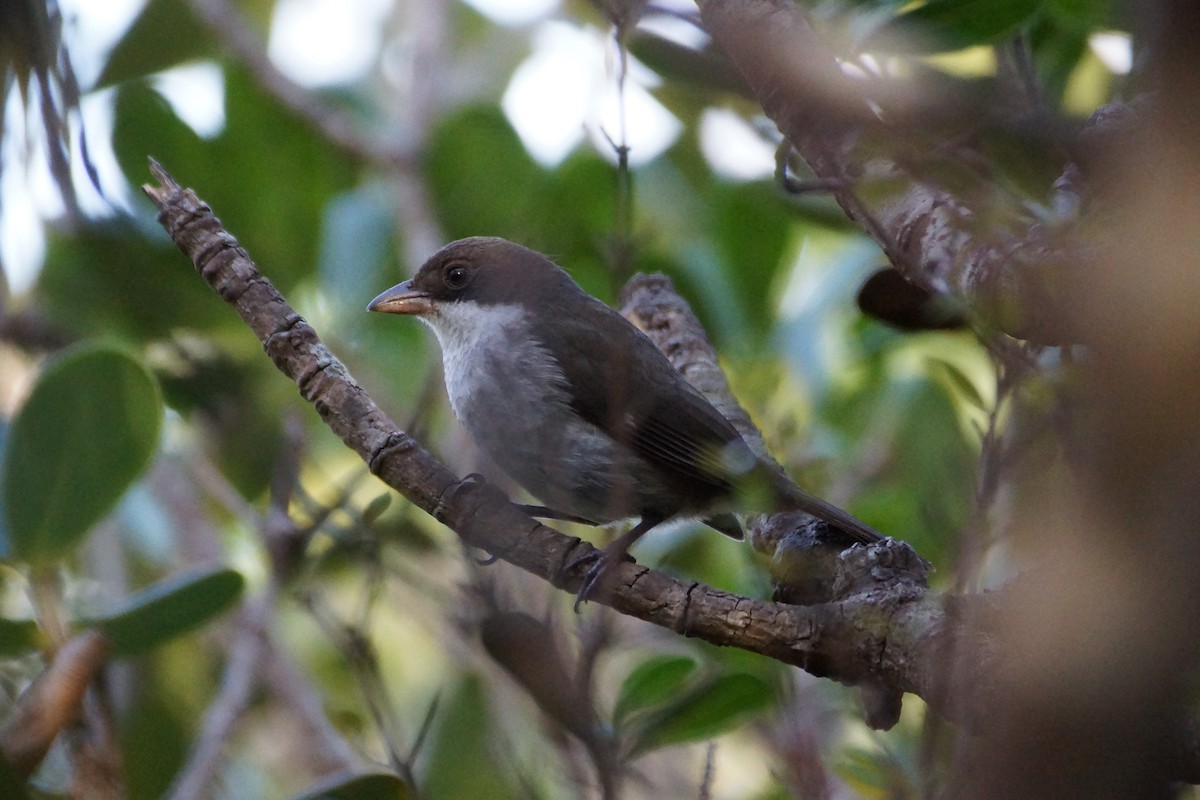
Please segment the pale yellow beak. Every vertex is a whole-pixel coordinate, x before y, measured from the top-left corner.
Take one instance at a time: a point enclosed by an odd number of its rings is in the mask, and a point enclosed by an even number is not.
[[[427,293],[412,288],[411,281],[405,281],[380,294],[368,304],[367,311],[398,314],[425,315],[433,312],[433,302]]]

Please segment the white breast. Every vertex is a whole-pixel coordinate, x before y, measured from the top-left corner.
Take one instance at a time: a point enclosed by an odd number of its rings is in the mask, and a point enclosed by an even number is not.
[[[524,309],[515,305],[483,305],[463,301],[442,304],[437,315],[425,320],[436,332],[443,355],[445,383],[453,410],[481,450],[540,501],[557,510],[601,522],[640,515],[639,487],[648,487],[655,482],[644,464],[624,447],[578,416],[571,407],[566,377],[548,350],[532,337],[524,321]]]

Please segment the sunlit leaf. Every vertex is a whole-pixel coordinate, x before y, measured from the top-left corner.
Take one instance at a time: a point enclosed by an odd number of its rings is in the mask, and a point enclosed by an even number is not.
[[[934,373],[946,377],[962,397],[975,408],[984,411],[988,411],[987,404],[972,380],[967,377],[958,367],[951,363],[942,359],[930,358],[929,363]]]
[[[125,351],[109,345],[86,344],[75,348],[53,360],[44,370],[13,423],[4,456],[2,483],[4,509],[12,552],[19,559],[41,565],[69,553],[89,529],[107,513],[145,467],[156,448],[162,415],[162,404],[157,383],[141,363]]]

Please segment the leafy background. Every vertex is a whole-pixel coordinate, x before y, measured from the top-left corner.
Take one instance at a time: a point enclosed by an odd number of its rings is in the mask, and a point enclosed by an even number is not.
[[[742,653],[721,652],[588,608],[576,618],[569,600],[501,564],[481,568],[449,532],[388,494],[326,430],[159,230],[148,202],[132,190],[129,209],[47,219],[47,248],[34,283],[5,295],[6,337],[0,348],[4,451],[0,663],[4,700],[10,703],[39,671],[39,652],[80,628],[97,626],[117,644],[107,703],[129,798],[162,797],[184,766],[248,627],[269,631],[270,649],[360,762],[399,774],[328,783],[336,758],[296,722],[271,669],[243,709],[209,789],[218,797],[313,796],[574,797],[589,780],[580,718],[616,737],[637,774],[627,796],[799,797],[807,779],[867,797],[921,797],[936,784],[946,747],[913,697],[899,726],[885,735],[865,729],[850,691]],[[367,315],[365,302],[415,268],[420,246],[475,234],[501,235],[553,255],[590,291],[611,302],[627,274],[616,252],[632,241],[635,269],[666,272],[692,303],[721,352],[734,389],[794,476],[933,560],[945,585],[987,583],[1004,573],[956,574],[959,532],[980,522],[976,475],[984,430],[996,405],[996,375],[987,354],[967,332],[902,334],[856,312],[853,295],[883,256],[822,193],[788,194],[773,175],[740,181],[716,169],[701,140],[706,111],[733,111],[768,148],[777,136],[721,58],[642,32],[627,40],[656,98],[682,125],[664,153],[633,169],[633,224],[621,230],[612,150],[585,140],[552,167],[535,160],[502,108],[503,93],[548,19],[603,38],[613,26],[599,6],[569,1],[519,25],[500,25],[464,3],[437,0],[439,72],[394,76],[420,26],[396,4],[368,72],[351,82],[302,90],[325,114],[351,120],[356,134],[401,154],[390,162],[338,140],[263,85],[262,74],[199,10],[214,3],[151,0],[116,43],[84,98],[111,102],[113,126],[86,131],[94,151],[110,146],[129,185],[145,182],[149,155],[198,192],[379,402],[458,471],[485,469],[444,406],[433,339],[414,322]],[[1108,3],[1067,0],[931,0],[924,2],[806,2],[835,48],[877,50],[973,97],[986,97],[1006,53],[1026,56],[1048,106],[1074,124],[1131,80],[1104,67],[1088,37],[1125,27]],[[749,549],[687,525],[640,544],[638,559],[752,597],[770,594],[763,566]],[[224,125],[201,134],[167,101],[156,75],[197,62],[217,67],[224,90]],[[593,677],[584,698],[556,707],[527,665],[555,654],[565,673],[587,666]],[[70,792],[69,744],[61,742],[28,789],[35,797]],[[266,42],[276,3],[248,0],[233,8],[241,33]],[[477,633],[483,623],[518,611],[530,616],[491,643]],[[1037,165],[996,154],[996,170],[1019,186]],[[270,550],[271,512],[290,515],[286,554]],[[806,778],[791,773],[802,745],[823,759]],[[9,112],[5,140],[35,123]],[[532,642],[529,659],[510,664],[520,642]]]

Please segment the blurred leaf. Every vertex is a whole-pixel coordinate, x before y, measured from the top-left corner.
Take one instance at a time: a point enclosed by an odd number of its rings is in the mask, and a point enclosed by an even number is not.
[[[769,685],[759,677],[746,673],[733,673],[720,676],[683,694],[657,714],[644,718],[628,727],[631,734],[629,749],[632,757],[655,749],[679,743],[700,741],[713,738],[732,729],[750,717],[772,706],[775,694]]]
[[[93,222],[66,233],[52,233],[44,267],[39,277],[38,288],[43,310],[53,324],[78,336],[115,335],[144,341],[167,336],[178,327],[212,331],[221,326],[231,327],[237,322],[195,272],[189,263],[167,239],[157,235],[151,240],[127,221]]]
[[[613,714],[614,724],[618,726],[630,715],[649,709],[678,695],[690,682],[698,666],[695,660],[686,656],[665,655],[651,658],[643,662],[633,669],[622,684]]]
[[[2,477],[4,504],[13,556],[40,566],[68,553],[92,526],[108,512],[150,460],[156,448],[163,411],[157,382],[136,358],[110,345],[87,344],[70,349],[49,363],[15,419],[5,452]]]
[[[486,798],[498,800],[527,797],[525,793],[515,789],[509,780],[515,771],[512,764],[497,759],[512,757],[508,749],[498,745],[504,735],[497,725],[479,676],[469,675],[460,680],[447,700],[443,702],[428,744],[425,749],[428,754],[424,776],[418,782],[422,789],[422,795],[432,800],[458,800],[462,798]]]
[[[928,379],[914,379],[905,381],[884,380],[856,399],[840,395],[828,398],[828,408],[841,407],[837,412],[826,411],[834,419],[854,407],[855,412],[842,418],[839,424],[850,436],[868,429],[876,440],[887,443],[886,467],[875,476],[871,490],[856,497],[852,512],[888,533],[910,542],[917,551],[935,563],[941,563],[946,549],[961,529],[971,508],[977,467],[977,446],[966,438],[955,403],[937,383]],[[901,344],[895,357],[901,362],[906,356],[907,347]]]
[[[1085,54],[1089,53],[1088,29],[1076,30],[1060,25],[1058,19],[1048,15],[1033,26],[1029,36],[1029,42],[1040,86],[1048,101],[1056,105],[1061,102],[1071,76]]]
[[[868,45],[906,50],[914,48],[924,52],[946,52],[964,49],[971,46],[991,43],[1010,37],[1042,10],[1044,0],[929,0],[921,5],[903,12],[875,32]]]
[[[537,248],[531,237],[539,221],[534,213],[538,197],[547,191],[546,174],[529,156],[507,120],[498,108],[470,107],[446,118],[433,132],[425,157],[425,171],[438,215],[450,240],[473,235],[498,235]]]
[[[364,524],[370,525],[379,519],[392,503],[393,496],[390,494],[381,494],[372,499],[362,511],[361,517]]]
[[[791,221],[786,207],[774,190],[765,190],[764,183],[727,184],[720,183],[713,188],[712,196],[708,198],[710,219],[709,228],[719,248],[722,270],[729,280],[744,314],[745,325],[738,335],[762,337],[771,329],[776,320],[774,305],[776,295],[771,289],[776,286],[782,270],[792,265],[784,263],[784,252],[789,239]]]
[[[553,627],[521,611],[489,613],[480,623],[482,644],[489,655],[509,673],[548,716],[585,743],[595,740],[598,728],[596,714],[589,697],[579,683],[563,655]]]
[[[1049,14],[1067,26],[1082,31],[1090,31],[1120,29],[1127,29],[1131,21],[1129,17],[1136,7],[1108,0],[1049,0],[1046,7]]]
[[[207,26],[197,18],[186,0],[148,0],[137,18],[113,49],[95,87],[99,89],[121,82],[150,75],[190,61],[215,55],[218,51],[209,35]]]
[[[154,366],[159,375],[167,403],[182,414],[200,431],[202,445],[236,489],[246,498],[254,498],[265,489],[274,470],[283,444],[283,409],[295,403],[293,390],[261,355],[261,348],[240,323],[219,346],[205,339],[185,334],[177,335],[170,344],[154,348]],[[209,295],[205,300],[211,305],[217,298],[204,286]]]
[[[146,156],[155,156],[182,184],[193,188],[208,202],[272,282],[285,292],[315,272],[322,215],[329,199],[352,186],[357,172],[353,163],[320,135],[262,91],[253,78],[241,69],[225,68],[226,127],[219,135],[205,140],[195,134],[145,81],[124,84],[117,93],[113,145],[122,169],[136,181],[147,175]]]
[[[189,702],[177,683],[179,676],[171,674],[166,658],[155,658],[151,668],[137,673],[138,677],[129,687],[131,695],[118,718],[122,763],[126,785],[126,800],[160,800],[168,795],[175,775],[184,765],[202,706]],[[188,683],[188,688],[209,700],[213,688],[198,681]],[[194,661],[198,660],[196,651],[186,654]],[[209,670],[206,664],[197,670],[202,674]],[[166,653],[165,649],[156,651],[155,657]]]
[[[244,579],[240,573],[230,568],[185,571],[158,582],[136,594],[118,612],[87,621],[98,627],[113,644],[117,655],[130,655],[154,648],[168,640],[199,627],[226,610],[238,600],[244,587]]]
[[[295,800],[405,800],[415,796],[408,785],[393,773],[387,772],[366,773],[368,774],[349,775],[341,773],[322,780],[302,794],[295,796]]]
[[[26,788],[26,783],[15,768],[9,762],[2,751],[0,751],[0,796],[8,800],[30,800],[30,795]]]
[[[934,374],[944,376],[969,404],[975,408],[985,412],[989,410],[985,401],[974,384],[956,365],[939,358],[930,358],[928,362]]]
[[[20,656],[38,649],[43,645],[43,639],[40,629],[34,620],[12,620],[0,617],[0,658],[7,658]]]
[[[550,255],[587,289],[603,298],[613,294],[602,256],[612,231],[613,193],[607,189],[614,179],[613,168],[591,150],[582,147],[549,172],[534,162],[499,108],[470,107],[443,121],[433,134],[425,159],[425,172],[439,217],[450,240],[475,235],[498,235]]]
[[[0,561],[7,559],[10,555],[11,551],[10,537],[7,527],[4,497],[4,492],[0,490]],[[11,427],[7,419],[0,418],[0,487],[3,482],[3,468],[4,454],[7,449],[8,438]]]

